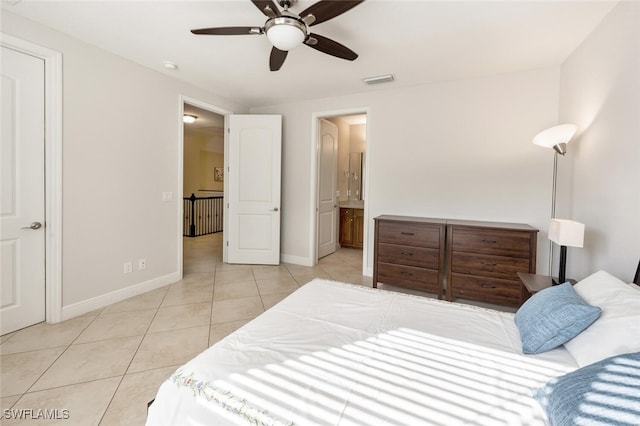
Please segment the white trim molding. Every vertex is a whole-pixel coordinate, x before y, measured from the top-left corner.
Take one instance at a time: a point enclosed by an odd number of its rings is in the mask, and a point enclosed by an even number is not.
[[[370,172],[369,167],[371,155],[371,109],[368,107],[357,107],[353,108],[312,113],[311,131],[310,180],[310,210],[309,249],[310,257],[307,262],[300,261],[300,264],[311,266],[317,264],[317,240],[318,190],[318,180],[319,122],[321,119],[337,117],[349,115],[362,114],[367,115],[366,130],[365,150],[367,158],[365,165],[365,174],[363,184],[363,194],[369,194],[369,182]],[[364,205],[364,214],[363,259],[362,266],[364,275],[372,275],[368,266],[369,214],[369,197],[365,196]]]
[[[42,59],[45,64],[45,231],[45,279],[46,285],[45,300],[45,318],[48,323],[54,323],[62,321],[62,196],[63,189],[62,182],[62,98],[63,94],[62,53],[5,33],[0,33],[0,42],[2,46]]]
[[[280,255],[281,263],[286,263],[298,265],[311,267],[315,265],[311,258],[298,256],[289,255],[282,253]]]
[[[180,280],[177,272],[166,275],[144,282],[127,287],[73,304],[65,306],[62,311],[62,320],[66,320],[127,299],[168,285]]]

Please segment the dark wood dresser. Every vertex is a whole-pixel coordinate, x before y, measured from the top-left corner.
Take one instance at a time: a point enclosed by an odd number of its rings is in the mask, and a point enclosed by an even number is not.
[[[462,298],[515,307],[519,306],[530,296],[516,273],[520,272],[536,273],[536,261],[537,229],[524,224],[447,220],[447,301]]]
[[[378,282],[400,287],[410,288],[438,294],[438,298],[442,298],[444,273],[446,220],[384,215],[375,218],[374,264],[373,281],[373,288],[377,287]]]
[[[373,287],[380,283],[434,293],[441,298],[446,287],[446,299],[450,301],[460,298],[514,307],[520,306],[530,295],[518,276],[518,272],[534,274],[536,270],[537,229],[525,224],[471,221],[383,215],[375,218]]]

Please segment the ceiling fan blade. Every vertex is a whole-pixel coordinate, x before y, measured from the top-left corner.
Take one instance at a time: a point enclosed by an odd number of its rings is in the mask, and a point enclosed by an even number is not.
[[[313,15],[316,19],[309,25],[312,26],[324,22],[344,13],[354,7],[363,2],[365,0],[321,0],[309,7],[298,15],[303,19],[309,15]]]
[[[209,28],[197,29],[191,30],[192,33],[198,35],[243,35],[254,34],[258,35],[263,33],[263,29],[259,27],[219,27],[215,28]]]
[[[280,16],[280,12],[278,8],[275,3],[271,0],[251,0],[254,5],[265,15],[270,18],[272,18]]]
[[[269,64],[271,71],[278,71],[282,66],[287,56],[288,51],[284,51],[280,50],[275,47],[273,47],[271,51]]]
[[[355,60],[359,56],[354,51],[339,43],[326,37],[311,33],[304,43],[309,46],[319,51],[339,58],[351,61]]]

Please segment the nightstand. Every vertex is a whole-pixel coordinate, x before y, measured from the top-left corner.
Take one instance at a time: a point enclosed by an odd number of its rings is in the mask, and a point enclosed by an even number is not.
[[[553,277],[545,275],[525,273],[523,272],[518,272],[517,274],[524,286],[530,294],[534,294],[539,291],[552,286],[552,280],[557,280],[557,277]],[[572,285],[576,283],[576,280],[571,279],[567,279]]]

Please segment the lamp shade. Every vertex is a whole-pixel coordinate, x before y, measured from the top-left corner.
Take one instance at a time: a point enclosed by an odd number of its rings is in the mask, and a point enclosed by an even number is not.
[[[556,218],[550,220],[549,231],[549,239],[561,246],[583,247],[584,231],[586,225],[575,221],[563,219],[554,219]]]
[[[574,135],[577,129],[577,126],[572,124],[565,124],[561,125],[558,125],[545,130],[536,135],[533,139],[533,143],[540,146],[551,148],[563,143],[568,143]]]

